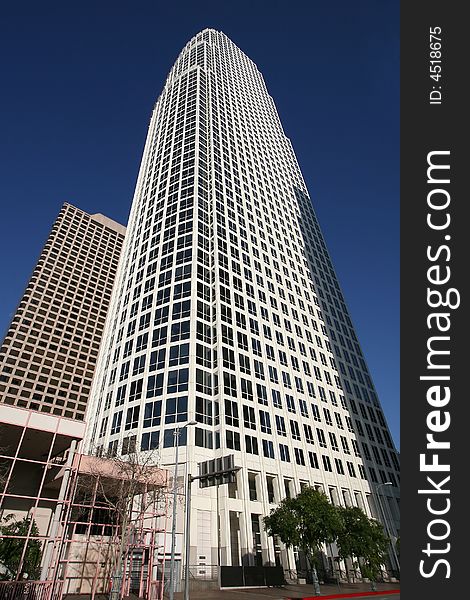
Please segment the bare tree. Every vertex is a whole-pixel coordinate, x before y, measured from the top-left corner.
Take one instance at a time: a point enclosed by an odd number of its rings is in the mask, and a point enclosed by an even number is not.
[[[108,514],[108,520],[110,539],[106,560],[108,567],[113,579],[111,598],[119,598],[123,590],[123,581],[126,567],[125,560],[130,547],[145,545],[145,531],[157,529],[156,520],[163,511],[167,499],[166,494],[167,483],[166,472],[156,466],[159,462],[157,453],[153,452],[142,453],[132,452],[126,455],[104,458],[93,456],[81,456],[75,496],[85,504],[90,503],[95,511],[102,510]]]
[[[6,493],[5,487],[7,483],[8,479],[8,475],[10,471],[11,465],[9,460],[5,458],[0,458],[0,495],[4,490]],[[0,447],[0,455],[5,455],[5,448]]]

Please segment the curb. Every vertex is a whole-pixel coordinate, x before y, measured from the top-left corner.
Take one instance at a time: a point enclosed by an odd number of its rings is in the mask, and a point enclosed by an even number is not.
[[[364,592],[359,592],[339,594],[308,596],[300,598],[287,598],[284,600],[315,600],[320,598],[324,600],[330,599],[343,598],[353,598],[369,596],[388,595],[399,594],[401,589],[393,589],[389,590]]]

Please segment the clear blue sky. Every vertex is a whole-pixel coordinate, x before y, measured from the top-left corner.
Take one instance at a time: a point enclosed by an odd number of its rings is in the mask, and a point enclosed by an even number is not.
[[[210,27],[224,31],[258,66],[275,101],[286,133],[291,139],[307,184],[395,441],[399,445],[399,0],[274,1],[270,0],[214,1],[210,0],[163,2],[157,0],[78,2],[4,3],[0,17],[0,50],[2,58],[0,109],[0,190],[2,205],[0,236],[2,293],[0,300],[0,333],[6,330],[50,228],[64,200],[90,212],[100,212],[126,224],[150,114],[170,68],[185,43],[199,30]]]

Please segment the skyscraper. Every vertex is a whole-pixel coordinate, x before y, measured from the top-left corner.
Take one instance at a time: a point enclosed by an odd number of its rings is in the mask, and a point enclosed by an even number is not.
[[[151,118],[110,313],[94,381],[89,415],[88,446],[93,451],[124,454],[135,448],[143,453],[159,447],[162,465],[170,466],[175,460],[174,431],[189,421],[198,422],[179,431],[180,456],[187,472],[197,475],[197,463],[232,454],[239,469],[236,483],[208,489],[193,487],[190,562],[204,572],[204,565],[280,564],[293,568],[293,556],[264,534],[261,518],[284,497],[296,495],[304,484],[321,487],[335,504],[358,505],[374,515],[376,495],[380,492],[393,532],[398,526],[398,459],[291,144],[284,133],[273,101],[255,64],[223,33],[206,29],[187,43],[171,70]],[[178,522],[177,559],[181,558],[182,524]]]
[[[65,202],[53,226],[0,349],[0,402],[7,404],[83,421],[116,271],[125,231],[125,227],[100,214],[91,215]]]

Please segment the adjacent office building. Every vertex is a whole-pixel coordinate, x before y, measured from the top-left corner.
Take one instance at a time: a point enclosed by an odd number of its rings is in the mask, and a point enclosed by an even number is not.
[[[255,64],[223,33],[206,29],[187,43],[170,72],[151,119],[111,306],[89,405],[87,445],[92,452],[125,455],[135,448],[141,452],[158,451],[162,465],[171,466],[175,462],[174,433],[179,428],[181,472],[198,474],[198,462],[233,454],[238,471],[235,483],[202,490],[193,483],[190,553],[193,574],[203,573],[210,564],[237,565],[282,564],[287,568],[295,567],[293,553],[266,536],[260,519],[284,497],[296,495],[305,484],[323,489],[335,504],[356,505],[379,517],[374,499],[380,492],[391,533],[398,532],[398,458],[290,141],[285,135],[273,101]],[[181,559],[184,531],[178,520],[177,559]]]
[[[86,408],[125,231],[125,227],[100,214],[91,215],[67,203],[62,208],[53,226],[0,349],[0,403],[83,421]]]

